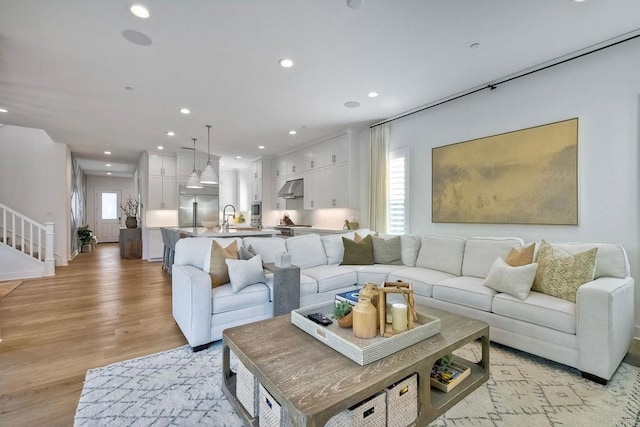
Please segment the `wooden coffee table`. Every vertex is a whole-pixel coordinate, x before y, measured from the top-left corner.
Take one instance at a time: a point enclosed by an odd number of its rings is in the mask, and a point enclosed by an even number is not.
[[[441,333],[370,364],[361,366],[307,334],[290,322],[290,314],[228,329],[223,332],[223,391],[238,413],[247,425],[258,426],[258,418],[252,418],[236,398],[236,376],[230,369],[230,349],[264,387],[287,412],[296,426],[323,426],[329,418],[414,373],[418,373],[418,418],[415,425],[424,426],[435,419],[489,379],[489,328],[487,323],[435,309],[418,307],[418,311],[441,318]],[[456,361],[471,368],[471,375],[452,390],[446,393],[430,387],[430,371],[436,360],[477,339],[482,340],[482,360],[476,363],[456,357]]]

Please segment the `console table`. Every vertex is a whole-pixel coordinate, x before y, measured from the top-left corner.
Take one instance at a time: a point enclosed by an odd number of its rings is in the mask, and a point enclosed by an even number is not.
[[[121,228],[119,231],[119,238],[120,254],[121,258],[140,258],[142,254],[141,253],[141,228]],[[140,250],[132,250],[136,249],[131,245],[138,244]],[[127,245],[129,245],[129,253],[127,250]]]
[[[230,369],[230,350],[234,353],[244,365],[287,412],[296,426],[322,426],[333,416],[414,373],[418,373],[418,418],[415,425],[424,427],[489,379],[489,328],[486,323],[440,310],[418,306],[418,311],[441,318],[441,332],[431,337],[384,358],[362,367],[309,335],[290,322],[290,315],[284,315],[242,326],[226,329],[223,333],[223,392],[247,425],[259,426],[259,418],[252,418],[236,398],[236,376]],[[447,394],[430,387],[430,374],[433,364],[440,358],[476,339],[482,340],[482,359],[476,363],[454,356],[455,361],[471,368],[471,374]]]

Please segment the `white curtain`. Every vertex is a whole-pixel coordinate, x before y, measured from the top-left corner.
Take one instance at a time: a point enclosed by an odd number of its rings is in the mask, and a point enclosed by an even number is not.
[[[369,165],[369,178],[368,182],[369,198],[369,229],[384,233],[387,231],[388,205],[388,175],[387,171],[388,159],[388,147],[390,135],[390,123],[385,123],[372,128],[370,134]]]

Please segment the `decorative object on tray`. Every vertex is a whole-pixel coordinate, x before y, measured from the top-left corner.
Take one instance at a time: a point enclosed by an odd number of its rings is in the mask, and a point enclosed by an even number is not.
[[[380,292],[378,286],[373,283],[366,283],[363,288],[360,289],[359,294],[359,298],[366,298],[370,300],[372,305],[378,310],[378,304]]]
[[[406,304],[394,303],[392,306],[392,328],[394,332],[402,332],[407,330],[408,326],[408,309]]]
[[[377,336],[377,324],[378,310],[376,309],[368,298],[363,298],[361,295],[358,302],[353,308],[353,335],[359,338],[373,338]]]
[[[467,377],[470,375],[471,369],[454,361],[452,355],[448,355],[438,360],[432,368],[430,378],[431,386],[445,392],[449,392]]]
[[[393,317],[388,323],[387,314],[387,294],[400,294],[404,297],[406,305],[407,326],[406,330],[410,330],[414,328],[417,317],[412,286],[410,283],[402,282],[385,282],[379,291],[378,313],[380,329],[380,335],[384,337],[391,337],[404,331],[394,331],[393,326]],[[398,322],[398,325],[405,322]]]
[[[354,290],[356,291],[349,291],[338,294],[336,294],[335,298],[336,302],[339,301],[347,301],[352,305],[356,305],[358,301],[359,297],[359,290]]]
[[[349,301],[336,301],[333,307],[333,317],[338,320],[338,325],[343,328],[347,328],[352,326],[353,322],[353,314],[352,310],[353,306]]]

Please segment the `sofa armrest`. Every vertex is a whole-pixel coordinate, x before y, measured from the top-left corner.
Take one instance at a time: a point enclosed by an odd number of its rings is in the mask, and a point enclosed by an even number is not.
[[[577,332],[579,352],[578,368],[582,371],[607,380],[611,377],[629,349],[633,337],[634,319],[634,281],[632,277],[621,278],[603,277],[580,286],[577,293],[576,310]]]
[[[173,316],[192,348],[211,342],[212,303],[211,298],[211,279],[208,273],[189,265],[174,265],[172,269],[172,310]]]

